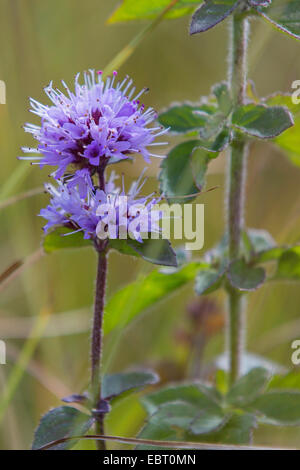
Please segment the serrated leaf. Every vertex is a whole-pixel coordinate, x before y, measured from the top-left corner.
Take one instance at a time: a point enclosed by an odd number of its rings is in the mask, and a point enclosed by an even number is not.
[[[215,431],[224,425],[228,417],[223,413],[221,408],[218,409],[219,413],[200,409],[196,406],[184,401],[176,401],[162,404],[151,417],[149,421],[153,424],[159,425],[161,422],[171,427],[178,427],[195,435],[198,435]]]
[[[219,414],[220,408],[215,399],[215,393],[209,394],[209,390],[201,388],[201,384],[193,383],[186,383],[182,384],[176,384],[163,388],[160,390],[146,396],[142,398],[142,403],[150,415],[156,412],[161,405],[170,402],[183,401],[202,410],[204,409],[209,412]],[[212,389],[213,393],[214,389]]]
[[[203,412],[195,416],[192,422],[190,423],[189,430],[192,434],[197,435],[219,431],[226,423],[229,420],[230,416],[229,414],[214,414],[203,411]]]
[[[294,122],[291,114],[286,108],[278,106],[268,107],[264,105],[248,104],[239,107],[233,112],[232,119],[232,125],[242,132],[254,137],[262,139],[270,139],[279,135],[287,129],[293,126]]]
[[[43,247],[46,253],[51,253],[58,250],[65,249],[70,249],[89,247],[93,247],[93,244],[91,240],[87,240],[83,238],[83,233],[81,232],[72,233],[74,231],[65,227],[60,227],[44,236],[43,242]]]
[[[231,417],[228,421],[219,431],[203,435],[201,435],[201,441],[204,442],[214,443],[231,444],[250,444],[252,437],[252,432],[256,424],[256,419],[254,415],[250,413],[239,414],[235,413]]]
[[[150,418],[150,422],[153,424],[159,425],[161,422],[171,427],[175,426],[187,430],[190,426],[195,417],[195,413],[197,413],[197,408],[193,405],[187,402],[181,401],[174,401],[161,404],[155,412]]]
[[[235,9],[238,5],[239,1],[233,0],[206,0],[193,15],[190,27],[190,34],[194,34],[204,32],[210,29],[215,26],[229,16]]]
[[[90,416],[84,414],[74,408],[66,406],[62,406],[51,410],[42,417],[39,425],[35,432],[34,440],[32,445],[32,449],[35,450],[53,441],[66,437],[82,435],[91,427],[93,420]],[[74,446],[77,441],[74,440],[64,443],[51,447],[51,450],[64,450],[69,449]]]
[[[160,124],[167,128],[170,128],[170,131],[176,133],[186,133],[191,131],[196,130],[204,126],[209,116],[216,110],[215,107],[206,104],[200,105],[193,105],[186,103],[178,105],[174,105],[165,111],[159,114],[158,120]]]
[[[117,327],[123,328],[146,309],[151,307],[194,279],[197,272],[201,267],[207,265],[200,263],[190,263],[174,273],[164,273],[156,270],[119,290],[108,302],[105,308],[104,329],[104,333],[107,334]]]
[[[260,14],[275,27],[285,33],[297,39],[300,39],[300,17],[299,0],[282,0],[278,1],[274,0],[271,5],[267,8],[261,7],[260,6],[256,8],[259,14]]]
[[[121,4],[109,19],[109,23],[112,23],[128,21],[144,19],[153,19],[163,12],[164,9],[170,4],[170,0],[123,0]],[[196,5],[199,4],[199,0],[179,0],[169,12],[165,16],[165,18],[177,18],[186,15],[191,14]]]
[[[231,404],[237,406],[244,406],[253,401],[256,397],[262,393],[266,386],[270,378],[270,373],[266,369],[259,367],[261,368],[254,368],[249,372],[245,375],[240,378],[232,387],[227,394],[226,401]]]
[[[300,392],[294,391],[270,391],[260,396],[251,404],[251,408],[257,411],[263,415],[266,422],[276,425],[300,425]]]
[[[110,399],[114,397],[118,396],[127,391],[133,389],[140,388],[157,383],[159,379],[158,375],[151,371],[130,371],[132,372],[116,373],[117,374],[104,375],[102,379],[102,397],[105,399]]]
[[[295,246],[284,251],[281,255],[278,261],[277,272],[276,270],[275,279],[296,280],[300,280],[300,246]]]
[[[118,251],[122,254],[124,254],[136,257],[141,257],[145,260],[154,264],[165,266],[177,267],[176,255],[169,241],[164,239],[144,239],[142,243],[132,239],[128,238],[123,240],[119,239],[109,239],[109,247]]]
[[[214,270],[216,269],[207,268],[209,269],[203,269],[198,272],[195,281],[195,290],[198,295],[208,294],[214,291],[219,288],[222,282],[224,271]]]
[[[265,280],[265,272],[263,268],[259,267],[254,267],[247,265],[244,259],[240,259],[232,262],[229,267],[227,276],[232,286],[241,291],[251,291],[255,290],[262,285]]]
[[[159,176],[161,192],[166,196],[169,202],[176,203],[184,203],[192,199],[194,194],[198,194],[202,187],[204,182],[204,177],[207,167],[208,162],[211,158],[215,158],[217,154],[213,152],[208,152],[198,148],[199,140],[192,140],[180,144],[173,148],[161,164],[161,171]],[[190,199],[185,197],[191,195]]]

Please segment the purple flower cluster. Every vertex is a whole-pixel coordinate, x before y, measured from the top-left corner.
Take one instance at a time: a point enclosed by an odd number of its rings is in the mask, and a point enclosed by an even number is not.
[[[160,232],[159,221],[161,217],[160,210],[153,208],[158,201],[150,195],[146,197],[137,197],[144,183],[140,183],[141,178],[133,184],[127,195],[114,184],[115,175],[113,171],[104,191],[89,187],[87,197],[81,197],[76,187],[70,189],[63,183],[59,181],[57,186],[49,184],[45,186],[46,190],[51,196],[50,204],[46,208],[41,210],[40,215],[48,221],[44,228],[46,232],[58,226],[64,226],[71,229],[70,234],[83,230],[85,239],[96,238],[104,239],[109,238],[113,239],[121,238],[121,230],[125,238],[130,237],[142,243],[142,234],[150,232]]]
[[[124,189],[120,190],[114,183],[115,176],[113,171],[109,180],[105,182],[106,165],[130,158],[134,154],[141,154],[147,163],[151,156],[162,157],[149,151],[148,147],[164,144],[153,142],[156,137],[168,131],[157,127],[148,127],[156,118],[156,112],[150,107],[147,111],[139,99],[145,89],[135,95],[135,89],[132,85],[132,80],[127,77],[121,82],[115,84],[116,72],[108,80],[103,80],[101,72],[90,71],[84,74],[84,84],[79,84],[79,74],[75,79],[75,90],[73,94],[64,82],[65,94],[49,85],[45,90],[52,103],[49,107],[31,99],[31,111],[41,117],[41,125],[26,124],[25,131],[30,132],[38,142],[37,148],[22,148],[31,156],[19,158],[33,160],[42,167],[48,165],[57,167],[52,175],[57,181],[57,185],[47,184],[46,189],[50,194],[51,200],[47,208],[41,210],[40,215],[48,221],[43,230],[47,232],[58,226],[70,227],[70,234],[82,230],[85,238],[99,239],[110,238],[124,238],[128,236],[142,242],[142,233],[159,232],[160,210],[151,210],[158,201],[151,196],[145,197],[137,197],[143,185],[140,177],[126,196]]]
[[[129,158],[133,153],[141,154],[148,163],[150,156],[161,157],[150,152],[147,147],[160,144],[153,142],[156,137],[166,132],[159,127],[147,127],[156,119],[156,112],[151,108],[145,110],[144,104],[140,104],[139,97],[144,93],[146,89],[135,95],[135,87],[132,87],[132,80],[128,77],[114,86],[116,71],[111,79],[103,80],[101,72],[90,71],[84,74],[84,84],[79,84],[79,74],[75,79],[75,93],[71,92],[66,83],[62,82],[66,90],[66,94],[52,87],[52,83],[44,90],[53,104],[49,106],[44,105],[33,99],[30,100],[32,112],[41,118],[41,126],[30,124],[25,124],[25,131],[31,133],[39,143],[37,148],[23,148],[24,153],[41,154],[42,156],[29,156],[29,160],[38,160],[41,167],[48,165],[58,167],[53,176],[57,179],[61,178],[70,166],[76,170],[76,181],[85,180],[87,173],[93,174],[99,169],[105,168],[108,163],[115,163],[121,160]]]

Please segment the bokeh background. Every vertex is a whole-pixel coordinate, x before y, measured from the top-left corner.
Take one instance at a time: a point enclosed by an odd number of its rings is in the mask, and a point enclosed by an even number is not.
[[[89,332],[95,271],[95,259],[92,249],[57,253],[39,258],[1,291],[0,306],[0,338],[7,342],[7,365],[0,365],[0,449],[27,449],[40,416],[52,406],[59,406],[61,397],[84,390],[89,378]],[[47,102],[42,90],[52,79],[58,86],[61,79],[71,83],[76,73],[90,68],[103,69],[121,49],[143,28],[146,23],[107,25],[106,20],[118,4],[117,0],[0,0],[0,79],[5,81],[7,89],[7,105],[0,105],[1,201],[27,190],[39,188],[47,178],[47,172],[17,160],[22,145],[33,145],[21,126],[27,121],[36,122],[35,117],[28,112],[28,96]],[[136,365],[145,365],[157,368],[163,381],[178,380],[205,372],[212,359],[223,351],[224,297],[222,293],[210,295],[207,303],[196,304],[192,284],[145,313],[121,333],[114,333],[106,339],[104,365],[106,371],[120,371]],[[227,26],[226,22],[206,34],[190,37],[188,33],[188,18],[163,22],[143,40],[132,56],[119,70],[120,75],[131,74],[138,89],[148,85],[150,92],[145,98],[145,103],[159,110],[176,101],[188,100],[195,101],[202,95],[207,95],[212,84],[225,78],[226,72]],[[247,226],[267,229],[278,243],[296,243],[300,237],[300,169],[295,167],[275,148],[266,144],[254,144],[250,152],[247,191],[246,218]],[[247,308],[248,328],[246,334],[248,351],[264,355],[287,369],[291,367],[291,341],[300,337],[300,293],[298,284],[273,284],[265,286],[250,296]],[[252,25],[249,76],[255,80],[259,94],[264,96],[278,90],[289,92],[293,81],[300,78],[299,44],[261,22]],[[47,202],[47,196],[40,194],[0,209],[0,273],[16,262],[36,253],[40,247],[43,221],[35,215]],[[224,228],[224,201],[225,159],[221,156],[210,169],[206,187],[219,186],[216,190],[203,195],[197,201],[205,203],[205,249],[209,249],[222,235]],[[135,436],[145,416],[136,394],[117,404],[107,421],[107,433],[116,435]],[[112,253],[109,262],[108,297],[150,267],[132,259]],[[299,445],[300,432],[294,429],[272,429],[267,426],[255,433],[255,441],[261,444],[284,445]],[[38,319],[49,314],[51,319],[38,340],[28,342],[29,332]],[[128,182],[140,173],[144,163],[138,157],[134,164],[124,164],[120,169]],[[157,189],[158,166],[155,162],[149,171],[148,189]],[[20,359],[32,355],[24,373],[15,366]],[[93,443],[84,443],[79,448],[93,448]],[[8,403],[6,387],[9,382],[11,389]],[[201,360],[195,362],[195,350]],[[113,448],[123,448],[115,443]]]

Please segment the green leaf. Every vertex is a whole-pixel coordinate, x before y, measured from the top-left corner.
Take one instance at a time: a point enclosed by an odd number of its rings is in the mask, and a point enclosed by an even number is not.
[[[217,99],[219,109],[227,116],[230,112],[232,108],[232,101],[228,87],[228,86],[227,82],[222,82],[217,84],[212,88],[212,92],[213,92]]]
[[[152,19],[158,16],[170,4],[171,0],[123,0],[122,4],[117,9],[109,19],[109,23],[113,23],[133,20],[146,19]],[[165,18],[175,18],[190,14],[194,11],[195,5],[199,4],[199,0],[179,0],[177,4],[166,14]]]
[[[159,424],[149,421],[143,428],[139,434],[137,438],[143,439],[167,441],[174,441],[178,439],[176,430],[165,424],[166,423],[160,422]],[[161,450],[163,447],[147,445],[138,445],[135,450],[153,450],[157,449]]]
[[[172,402],[183,401],[198,408],[200,410],[204,409],[213,414],[220,414],[220,408],[215,399],[215,389],[210,390],[197,383],[185,383],[183,384],[175,384],[171,386],[168,386],[157,391],[142,398],[142,403],[150,415],[154,414],[164,403]]]
[[[247,265],[244,259],[240,259],[232,262],[229,267],[227,276],[232,286],[242,291],[251,291],[255,290],[262,285],[265,280],[265,272],[263,268],[259,267],[254,267]]]
[[[193,405],[187,402],[181,401],[175,401],[161,404],[152,416],[151,415],[150,422],[153,424],[159,425],[161,422],[171,427],[173,426],[185,429],[186,430],[190,427],[191,423],[195,417],[195,413],[197,412],[197,408]]]
[[[176,255],[169,241],[164,239],[144,239],[142,243],[132,239],[128,238],[123,240],[119,239],[109,239],[109,247],[118,251],[122,254],[124,254],[136,257],[141,256],[145,260],[154,264],[165,266],[177,267]]]
[[[227,148],[230,143],[232,139],[232,131],[226,127],[224,127],[217,135],[212,138],[207,140],[203,139],[200,139],[199,143],[199,147],[203,148],[205,150],[212,152],[220,152]]]
[[[252,437],[252,431],[256,424],[256,419],[254,415],[249,413],[239,414],[235,413],[221,429],[217,432],[211,433],[205,435],[201,435],[201,441],[204,442],[216,443],[229,444],[250,444]]]
[[[64,227],[60,227],[49,233],[44,237],[43,242],[43,247],[46,253],[51,253],[57,250],[71,248],[75,248],[92,247],[93,245],[91,240],[85,240],[83,237],[83,233],[81,232],[71,233],[75,231]]]
[[[42,417],[39,425],[35,432],[34,440],[31,449],[36,450],[45,445],[53,441],[66,437],[81,435],[85,434],[87,430],[91,427],[93,420],[90,416],[84,414],[72,407],[63,406],[51,410]],[[51,450],[64,450],[69,449],[74,446],[77,441],[73,439],[72,441],[64,443],[51,447]]]
[[[216,25],[222,21],[232,13],[238,5],[239,1],[233,0],[206,0],[200,7],[193,15],[190,27],[190,34],[194,34],[204,32],[208,30]]]
[[[300,374],[298,370],[297,369],[290,372],[285,375],[277,375],[273,376],[268,386],[268,390],[276,389],[276,390],[280,389],[293,390],[299,390],[300,392]]]
[[[300,165],[300,142],[299,138],[300,130],[300,107],[298,104],[294,104],[292,100],[292,96],[289,94],[276,94],[269,97],[265,98],[265,103],[270,106],[286,106],[292,114],[294,118],[294,126],[289,129],[282,134],[278,136],[274,139],[274,143],[283,150],[286,155],[293,164],[299,167]]]
[[[151,417],[149,421],[153,424],[159,425],[161,422],[171,427],[178,427],[195,435],[198,435],[215,431],[225,424],[228,418],[223,412],[221,408],[219,408],[218,413],[199,409],[198,407],[187,402],[181,401],[176,401],[162,404]]]
[[[201,267],[207,265],[199,263],[190,263],[174,273],[165,274],[156,270],[121,289],[109,300],[105,308],[104,329],[105,335],[117,327],[123,328],[146,309],[152,306],[195,278],[197,272]]]
[[[220,134],[222,137],[226,123],[226,117],[223,112],[218,111],[208,116],[208,117],[204,127],[200,129],[200,136],[202,140],[207,141],[214,141],[218,139],[220,140]]]
[[[256,229],[248,229],[247,231],[247,235],[249,240],[250,246],[251,251],[255,254],[257,253],[275,248],[275,242],[271,235],[266,230]]]
[[[183,197],[191,195],[191,200],[195,194],[200,192],[204,183],[204,177],[208,163],[211,158],[215,158],[217,154],[213,152],[208,152],[198,148],[199,140],[192,140],[180,144],[173,148],[161,164],[161,171],[159,176],[161,192],[168,198],[169,202],[176,203],[187,202],[189,198]]]
[[[159,115],[158,120],[160,124],[167,128],[170,128],[170,131],[176,133],[186,133],[191,131],[196,130],[204,126],[209,116],[216,110],[215,107],[206,104],[200,105],[193,105],[186,103],[179,105],[174,105]]]
[[[277,271],[275,275],[275,279],[298,280],[300,280],[300,246],[295,246],[284,251],[281,255],[278,261]]]
[[[300,17],[299,0],[282,0],[278,1],[274,0],[272,4],[268,8],[258,7],[257,10],[259,14],[273,25],[278,29],[283,32],[297,39],[300,39]]]
[[[278,106],[268,107],[264,105],[248,104],[239,107],[235,110],[232,116],[232,125],[241,131],[251,136],[263,139],[270,139],[276,137],[294,124],[292,116],[288,109]]]
[[[259,367],[261,368],[254,368],[249,372],[245,375],[240,378],[232,387],[228,393],[226,400],[229,403],[236,406],[244,406],[253,401],[256,397],[262,393],[266,386],[270,378],[270,373],[266,369]]]
[[[201,191],[205,184],[206,173],[208,168],[208,165],[212,158],[214,158],[219,154],[215,153],[212,153],[200,148],[196,148],[193,152],[191,156],[191,165],[193,178],[197,188]]]
[[[145,260],[150,262],[154,264],[165,266],[177,267],[176,255],[169,241],[165,239],[144,239],[142,243],[135,241],[136,240],[127,239],[127,244],[131,247]]]
[[[150,371],[131,371],[133,372],[128,372],[105,375],[102,379],[102,397],[105,399],[110,399],[114,397],[118,396],[127,391],[133,389],[140,388],[157,383],[159,379],[158,375]]]
[[[300,425],[300,392],[294,391],[271,391],[259,396],[251,405],[252,408],[260,413],[264,416],[266,422],[277,425]]]
[[[269,249],[258,252],[255,258],[254,259],[255,263],[262,263],[270,261],[278,260],[281,256],[288,248],[286,247],[275,247]]]
[[[220,287],[223,279],[224,270],[221,271],[209,268],[205,269],[205,268],[198,272],[196,277],[195,284],[195,290],[198,295],[208,294],[214,291]]]

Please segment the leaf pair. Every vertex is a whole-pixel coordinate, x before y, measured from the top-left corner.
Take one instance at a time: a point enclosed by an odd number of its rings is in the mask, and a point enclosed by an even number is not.
[[[261,16],[279,30],[297,39],[300,39],[300,13],[298,0],[269,0],[248,0],[248,5],[252,10],[252,12]],[[204,32],[212,28],[227,18],[227,17],[240,8],[240,2],[236,0],[206,0],[193,15],[190,28],[190,34],[194,34]]]
[[[246,263],[245,259],[242,258],[232,262],[227,269],[223,268],[219,269],[203,269],[198,272],[196,277],[195,288],[197,294],[199,295],[208,294],[220,288],[226,276],[232,287],[240,291],[247,291],[247,292],[255,290],[262,285],[265,280],[265,272],[263,268],[252,266]]]
[[[207,433],[211,433],[216,432],[227,424],[231,417],[231,415],[225,412],[216,400],[214,396],[210,396],[210,392],[205,385],[194,383],[187,383],[167,387],[143,398],[142,402],[150,416],[147,423],[139,435],[140,438],[162,439],[164,435],[170,440],[182,439],[187,440],[189,435],[192,435],[192,440],[196,440],[197,437],[206,442]],[[145,446],[139,446],[139,449],[145,449]]]
[[[179,437],[185,440],[200,440],[204,442],[217,442],[237,444],[246,444],[250,442],[252,430],[256,423],[256,416],[247,410],[242,411],[241,406],[247,404],[259,395],[263,390],[268,379],[268,375],[265,370],[259,368],[252,371],[237,382],[225,396],[216,388],[208,386],[200,382],[181,384],[167,387],[143,398],[142,402],[149,415],[148,422],[141,432],[139,437],[146,438],[158,439],[162,429],[168,434],[168,439],[172,438],[174,440]]]
[[[275,272],[271,277],[272,280],[300,280],[300,246],[287,247],[281,246],[277,246],[268,232],[261,230],[250,229],[243,233],[242,239],[243,243],[241,251],[243,257],[230,263],[228,261],[228,252],[227,237],[224,237],[222,241],[214,248],[207,253],[205,257],[207,264],[201,267],[196,276],[195,289],[198,295],[208,294],[221,287],[226,277],[232,287],[240,291],[254,291],[266,281],[266,273],[264,268],[260,265],[269,262],[277,262]]]
[[[62,406],[51,410],[42,417],[39,425],[35,433],[32,449],[36,450],[49,443],[66,437],[78,436],[83,435],[90,429],[94,422],[94,417],[90,414],[84,413],[75,408],[67,406]],[[152,385],[158,382],[158,376],[150,371],[133,371],[133,372],[114,374],[104,376],[102,382],[102,398],[108,402],[130,390],[137,389],[148,385]],[[77,441],[76,439],[50,447],[53,450],[61,450],[73,448]],[[78,402],[78,398],[73,395],[73,402]],[[71,402],[72,397],[68,397],[65,401]]]
[[[199,440],[206,442],[237,444],[248,444],[251,440],[253,428],[260,422],[266,422],[277,425],[298,425],[300,421],[300,391],[274,390],[273,386],[283,381],[283,386],[291,381],[290,375],[285,378],[277,377],[275,381],[270,383],[270,373],[262,367],[256,367],[240,378],[232,387],[228,389],[227,376],[223,371],[218,371],[216,378],[216,388],[199,383],[180,384],[167,387],[142,398],[142,402],[149,415],[148,422],[142,430],[139,437],[146,438],[175,440],[179,438],[186,440]],[[298,373],[297,383],[299,388],[299,375]]]
[[[177,267],[176,256],[169,241],[164,239],[144,239],[142,243],[141,243],[129,238],[123,240],[119,239],[110,239],[108,242],[108,248],[119,251],[120,253],[136,257],[140,257],[151,263],[160,265]],[[46,253],[50,253],[62,249],[73,248],[92,247],[93,243],[92,240],[84,240],[82,232],[73,233],[72,230],[64,227],[60,227],[49,233],[44,237],[43,246]]]

